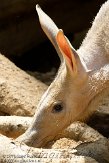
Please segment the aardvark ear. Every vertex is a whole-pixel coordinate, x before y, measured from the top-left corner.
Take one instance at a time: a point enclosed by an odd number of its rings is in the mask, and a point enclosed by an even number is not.
[[[79,55],[77,53],[71,45],[69,41],[66,37],[62,31],[63,30],[60,30],[49,16],[42,10],[38,4],[37,3],[36,8],[39,18],[40,23],[43,30],[47,36],[54,46],[61,60],[61,62],[65,61],[67,68],[69,68],[72,72],[73,70],[73,74],[75,73],[76,75],[77,71],[82,70],[83,66],[83,63],[81,63]]]
[[[79,57],[76,51],[71,45],[69,41],[65,35],[64,34],[62,30],[58,30],[60,31],[58,32],[56,37],[57,43],[61,52],[61,54],[62,54],[65,61],[67,67],[76,74],[78,70],[78,64],[82,64],[78,62],[80,62],[80,61]]]
[[[37,3],[36,8],[39,18],[40,23],[42,28],[44,32],[47,36],[54,46],[61,60],[61,62],[63,58],[61,54],[60,55],[60,50],[57,44],[56,40],[56,36],[59,30],[58,28],[51,18],[42,10],[38,4]]]

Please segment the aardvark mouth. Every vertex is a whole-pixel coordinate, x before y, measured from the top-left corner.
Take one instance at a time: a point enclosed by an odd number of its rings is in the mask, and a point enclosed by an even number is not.
[[[50,141],[52,141],[54,137],[52,135],[48,136],[41,136],[43,137],[35,135],[33,135],[35,136],[31,135],[27,137],[22,137],[23,136],[22,134],[21,138],[19,136],[18,140],[22,142],[23,143],[24,143],[29,146],[32,147],[38,148],[43,147]]]

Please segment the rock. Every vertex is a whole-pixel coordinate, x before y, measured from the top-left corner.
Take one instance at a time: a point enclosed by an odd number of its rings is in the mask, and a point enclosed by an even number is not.
[[[0,55],[0,112],[6,113],[9,115],[17,115],[30,116],[34,115],[34,113],[36,109],[36,107],[42,95],[47,88],[47,86],[38,80],[31,76],[26,73],[17,67],[10,61],[2,55]]]
[[[100,139],[94,142],[89,142],[83,143],[79,145],[75,148],[77,151],[77,153],[75,154],[82,156],[80,155],[84,156],[87,156],[93,158],[99,162],[100,163],[108,163],[109,161],[109,140],[105,138],[101,139]]]
[[[73,123],[68,127],[57,135],[55,139],[56,140],[60,138],[65,138],[63,137],[68,138],[75,140],[76,142],[80,141],[84,142],[89,141],[93,142],[91,141],[97,141],[99,139],[104,138],[103,135],[102,135],[97,131],[90,127],[86,124],[78,121],[79,122],[75,122]]]
[[[36,162],[53,163],[73,163],[71,162],[75,163],[79,162],[80,163],[97,163],[97,161],[89,157],[83,156],[77,156],[74,154],[75,150],[71,149],[73,150],[63,149],[65,150],[59,149],[44,149],[32,148],[27,146],[20,142],[20,143],[11,139],[8,138],[2,135],[0,135],[0,162],[3,162],[8,163],[11,159],[14,162]]]
[[[28,117],[16,116],[0,116],[0,132],[1,134],[6,136],[9,137],[16,139],[14,138],[16,138],[25,132],[30,125],[32,121],[32,117]]]

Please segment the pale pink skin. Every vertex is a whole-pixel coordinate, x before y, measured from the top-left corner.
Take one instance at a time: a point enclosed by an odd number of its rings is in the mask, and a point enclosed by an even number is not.
[[[79,120],[84,120],[90,116],[97,107],[102,99],[104,97],[108,94],[109,82],[108,83],[109,77],[109,1],[107,1],[101,8],[94,21],[90,30],[89,31],[80,48],[76,52],[71,46],[70,42],[66,39],[67,44],[68,48],[70,47],[71,51],[71,55],[70,59],[65,51],[63,44],[56,39],[60,31],[54,23],[41,9],[38,5],[36,7],[41,25],[44,31],[54,46],[61,60],[61,65],[58,72],[57,76],[51,84],[48,89],[42,97],[37,107],[37,111],[35,115],[32,123],[28,130],[22,135],[17,139],[24,142],[30,146],[41,147],[45,145],[45,143],[51,140],[60,132],[73,122]],[[58,102],[62,103],[63,107],[62,111],[58,112],[54,112],[53,107]]]

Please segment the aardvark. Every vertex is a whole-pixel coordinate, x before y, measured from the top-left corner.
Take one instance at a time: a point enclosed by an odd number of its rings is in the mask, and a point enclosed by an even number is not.
[[[54,46],[61,60],[61,64],[57,74],[54,80],[49,87],[42,97],[37,107],[37,112],[34,116],[33,121],[31,125],[25,133],[18,138],[20,140],[31,146],[37,147],[41,147],[45,145],[45,143],[53,139],[55,136],[69,125],[75,121],[80,120],[84,121],[92,114],[102,100],[102,98],[109,94],[109,49],[109,0],[104,4],[103,4],[94,21],[91,28],[88,32],[83,42],[78,50],[75,50],[67,38],[64,34],[62,30],[57,27],[50,17],[43,12],[39,5],[35,6],[38,13],[40,23],[43,30],[46,34]]]

